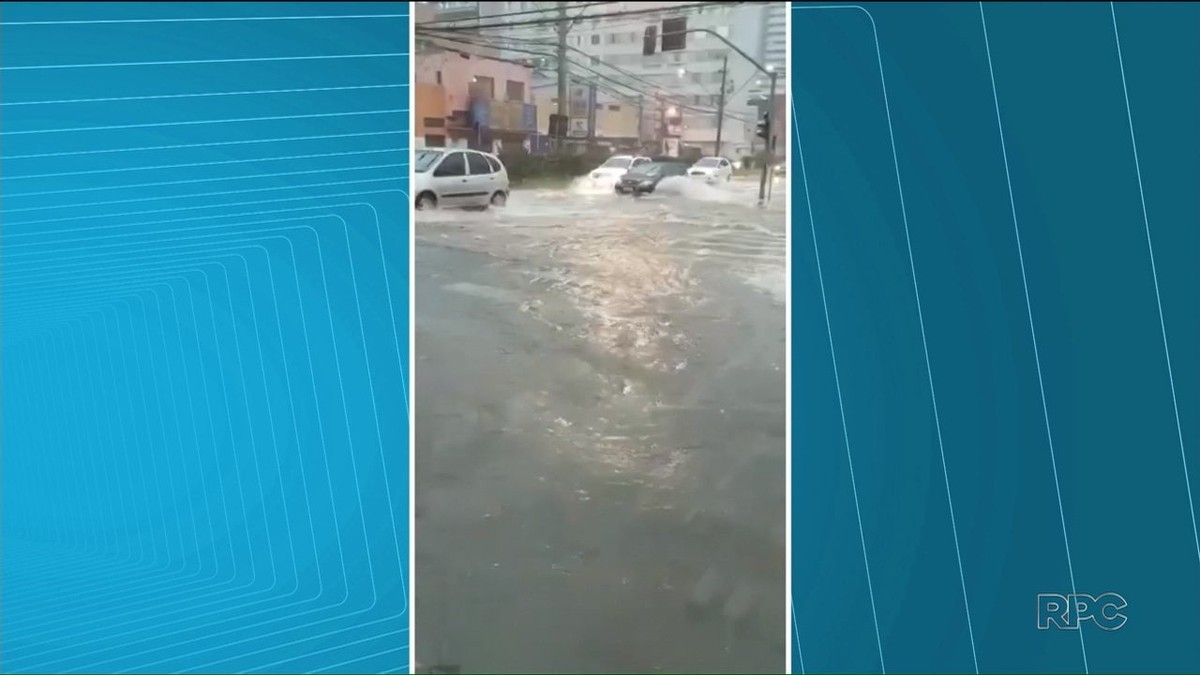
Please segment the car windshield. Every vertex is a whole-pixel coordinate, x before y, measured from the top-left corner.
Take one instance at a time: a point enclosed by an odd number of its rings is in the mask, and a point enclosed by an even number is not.
[[[715,168],[719,166],[720,160],[719,158],[705,158],[698,161],[695,166],[699,168]]]
[[[429,171],[438,160],[444,153],[439,150],[422,150],[417,152],[414,165],[415,172],[422,173]]]
[[[663,172],[664,165],[655,163],[647,163],[633,169],[630,173],[634,174],[650,176],[658,175]]]
[[[603,163],[600,168],[607,168],[628,169],[632,161],[632,158],[626,157],[612,157]]]

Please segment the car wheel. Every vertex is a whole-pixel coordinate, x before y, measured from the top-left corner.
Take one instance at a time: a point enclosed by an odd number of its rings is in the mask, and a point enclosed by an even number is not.
[[[490,200],[490,205],[496,207],[504,207],[507,203],[507,196],[503,191],[498,191],[493,194]]]
[[[431,192],[426,191],[418,195],[415,206],[417,210],[422,210],[437,209],[437,197]]]

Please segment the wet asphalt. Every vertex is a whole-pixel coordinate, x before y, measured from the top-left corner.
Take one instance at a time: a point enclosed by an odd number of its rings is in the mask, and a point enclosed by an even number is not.
[[[785,234],[784,181],[776,182],[770,205],[756,206],[757,183],[735,181],[715,188],[680,181],[646,198],[617,197],[603,187],[513,191],[508,207],[481,213],[441,211],[419,213],[416,225],[416,491],[415,650],[421,669],[503,672],[783,672],[785,656]]]

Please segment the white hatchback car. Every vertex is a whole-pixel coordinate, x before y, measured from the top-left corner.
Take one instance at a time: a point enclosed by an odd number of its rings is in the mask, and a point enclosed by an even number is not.
[[[614,184],[627,172],[642,165],[650,163],[651,159],[647,157],[627,155],[613,155],[597,168],[590,172],[589,176],[595,184],[601,183]]]
[[[494,155],[473,150],[449,148],[427,148],[416,151],[413,165],[415,173],[412,192],[415,196],[415,205],[418,210],[434,208],[464,208],[481,210],[493,206],[505,206],[509,193],[509,178],[503,163]]]
[[[689,177],[702,178],[710,183],[731,180],[733,167],[731,162],[727,159],[722,157],[704,157],[691,166],[688,172]]]

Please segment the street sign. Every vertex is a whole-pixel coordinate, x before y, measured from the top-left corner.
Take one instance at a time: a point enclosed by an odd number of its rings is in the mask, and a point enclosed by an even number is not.
[[[587,117],[576,117],[570,119],[570,124],[568,134],[570,137],[577,138],[586,138],[588,135],[588,123],[589,121]]]

